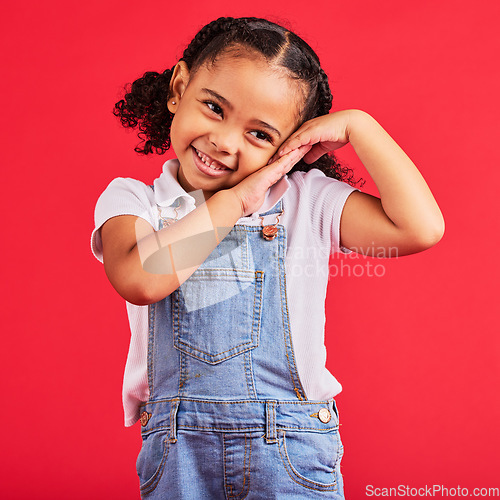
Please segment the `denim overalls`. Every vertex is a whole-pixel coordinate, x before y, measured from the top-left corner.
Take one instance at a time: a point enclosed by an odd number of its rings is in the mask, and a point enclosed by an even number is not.
[[[141,407],[142,447],[137,463],[142,498],[163,499],[304,499],[309,498],[344,499],[340,466],[343,450],[338,429],[338,414],[334,401],[307,401],[298,375],[292,343],[286,292],[285,256],[287,246],[285,226],[278,224],[276,238],[269,240],[264,239],[261,227],[237,224],[189,279],[169,296],[149,307],[148,381],[151,399]],[[282,209],[281,199],[271,210],[262,214],[265,225],[274,224]]]

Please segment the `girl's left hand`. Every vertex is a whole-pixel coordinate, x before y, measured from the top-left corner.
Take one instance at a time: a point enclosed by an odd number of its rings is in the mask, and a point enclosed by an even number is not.
[[[349,142],[349,124],[350,110],[342,110],[326,115],[314,118],[306,122],[285,141],[280,147],[277,153],[273,156],[272,161],[300,147],[305,147],[307,152],[302,159],[308,164],[311,164],[325,154],[340,148]]]

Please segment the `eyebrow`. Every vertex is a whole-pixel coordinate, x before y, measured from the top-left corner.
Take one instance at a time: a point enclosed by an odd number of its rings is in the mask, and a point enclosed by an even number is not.
[[[210,89],[206,88],[202,88],[202,91],[208,94],[213,98],[217,100],[232,110],[233,108],[232,104],[225,98],[216,92]],[[253,122],[259,125],[259,126],[268,130],[276,135],[281,139],[281,133],[276,128],[264,121],[258,119],[254,119]]]

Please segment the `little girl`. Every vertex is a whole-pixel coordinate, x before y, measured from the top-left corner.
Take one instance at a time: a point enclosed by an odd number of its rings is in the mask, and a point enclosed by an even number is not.
[[[332,101],[328,80],[314,51],[294,33],[260,18],[221,18],[202,28],[170,71],[145,73],[114,108],[125,127],[138,127],[143,141],[138,153],[163,153],[172,146],[177,158],[167,161],[152,187],[131,178],[114,179],[97,201],[92,247],[114,288],[126,300],[132,335],[124,381],[125,426],[140,421],[143,442],[137,463],[142,498],[167,499],[267,499],[344,498],[340,464],[343,452],[335,399],[342,387],[325,367],[324,304],[329,272],[311,273],[310,269],[328,269],[330,253],[339,251],[391,256],[420,252],[439,242],[444,230],[443,217],[425,181],[407,156],[371,116],[357,109],[329,113]],[[330,153],[350,142],[379,189],[381,199],[361,192],[353,186],[350,169],[342,168]]]

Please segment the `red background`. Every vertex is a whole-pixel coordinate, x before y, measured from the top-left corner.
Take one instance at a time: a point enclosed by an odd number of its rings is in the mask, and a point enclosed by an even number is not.
[[[107,281],[102,267],[91,254],[89,244],[95,200],[113,177],[133,177],[149,182],[157,176],[166,157],[141,158],[133,150],[137,136],[121,128],[111,111],[124,85],[148,70],[162,71],[172,65],[200,26],[221,15],[254,15],[285,21],[316,49],[330,78],[334,94],[334,109],[361,108],[374,116],[413,159],[425,177],[446,218],[446,234],[439,244],[427,252],[392,260],[369,260],[384,267],[384,277],[344,276],[331,279],[327,301],[328,366],[345,387],[337,399],[341,414],[341,431],[346,450],[343,465],[347,499],[365,498],[366,485],[381,487],[443,485],[449,488],[498,486],[500,343],[496,307],[498,303],[498,197],[495,190],[499,179],[498,70],[500,2],[492,1],[319,1],[308,3],[256,0],[244,9],[227,0],[177,3],[86,0],[82,2],[32,1],[4,4],[0,30],[4,75],[1,80],[3,245],[2,250],[2,345],[0,360],[3,402],[1,415],[0,496],[7,499],[61,499],[138,498],[135,459],[140,447],[139,427],[124,429],[120,387],[130,337],[124,303]],[[363,179],[368,175],[348,146],[341,154]],[[378,194],[371,180],[362,189]],[[366,267],[366,260],[348,262]]]

